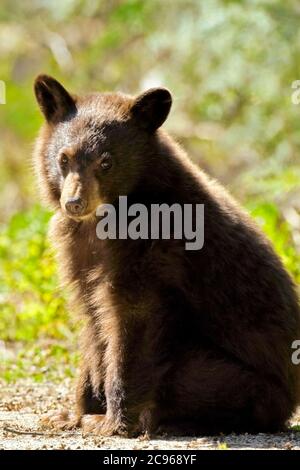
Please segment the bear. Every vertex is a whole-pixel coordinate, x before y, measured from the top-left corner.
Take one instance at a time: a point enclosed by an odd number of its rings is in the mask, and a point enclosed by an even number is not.
[[[168,433],[176,435],[201,435],[236,432],[272,432],[284,429],[299,401],[299,369],[291,359],[293,342],[300,338],[300,315],[296,286],[266,237],[252,219],[221,184],[214,180],[191,161],[184,151],[162,127],[169,113],[172,102],[171,93],[165,88],[153,88],[134,96],[117,92],[91,93],[81,96],[71,94],[55,78],[39,74],[34,83],[35,96],[45,119],[35,146],[34,165],[43,197],[54,212],[50,225],[50,236],[56,249],[62,281],[69,288],[71,308],[79,312],[85,320],[80,342],[81,362],[76,391],[76,408],[74,412],[60,411],[42,418],[43,425],[65,429],[80,427],[85,431],[104,436],[118,435],[133,436],[142,433]],[[116,208],[119,196],[126,196],[130,204],[139,203],[150,209],[152,204],[203,204],[205,212],[204,223],[205,241],[200,250],[185,250],[184,239],[148,239],[98,238],[97,233],[97,207],[107,203]]]

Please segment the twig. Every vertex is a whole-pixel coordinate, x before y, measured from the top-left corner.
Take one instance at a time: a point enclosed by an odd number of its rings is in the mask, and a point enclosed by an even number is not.
[[[47,433],[32,431],[22,431],[5,426],[4,425],[2,429],[4,430],[4,431],[16,434],[23,435],[32,435],[41,436],[56,437],[60,436],[63,434],[51,433]]]

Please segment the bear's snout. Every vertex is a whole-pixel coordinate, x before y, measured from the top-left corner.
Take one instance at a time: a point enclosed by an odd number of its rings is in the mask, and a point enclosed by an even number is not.
[[[65,208],[67,213],[71,215],[81,216],[84,211],[86,205],[82,198],[78,197],[71,197],[73,198],[69,198],[65,203]]]

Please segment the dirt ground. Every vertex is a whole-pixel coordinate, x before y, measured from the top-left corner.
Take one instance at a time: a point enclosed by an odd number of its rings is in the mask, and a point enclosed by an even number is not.
[[[39,383],[21,380],[14,384],[0,383],[0,449],[101,449],[105,450],[118,449],[124,450],[133,449],[155,449],[159,450],[172,449],[188,449],[192,450],[201,449],[273,449],[300,450],[300,432],[294,431],[270,435],[264,434],[252,435],[248,434],[211,437],[192,437],[176,438],[161,436],[154,439],[143,437],[135,439],[128,439],[116,437],[108,438],[97,437],[90,435],[82,435],[82,431],[64,431],[54,432],[43,429],[39,424],[39,418],[43,413],[56,409],[64,408],[71,409],[73,405],[73,400],[70,392],[71,386],[70,380],[65,380],[63,384]],[[300,424],[300,410],[291,421],[295,425]]]

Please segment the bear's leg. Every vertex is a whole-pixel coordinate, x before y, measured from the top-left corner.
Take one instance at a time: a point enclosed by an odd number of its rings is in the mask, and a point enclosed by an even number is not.
[[[277,378],[262,374],[244,365],[237,360],[223,357],[218,353],[204,351],[198,352],[193,351],[181,358],[176,368],[166,380],[166,385],[158,399],[158,404],[152,420],[157,423],[157,431],[175,434],[214,434],[222,432],[273,432],[284,428],[285,423],[293,411],[293,405],[288,386]]]
[[[98,342],[96,334],[96,329],[91,321],[84,328],[81,339],[82,359],[80,371],[77,381],[76,394],[76,411],[72,413],[67,410],[52,412],[45,415],[41,420],[42,425],[59,429],[72,429],[82,425],[82,419],[84,415],[101,415],[106,413],[106,402],[104,390],[104,378],[102,362],[103,356],[103,345]]]
[[[77,385],[76,394],[76,410],[78,415],[82,416],[86,414],[106,414],[106,402],[104,390],[104,383],[98,377],[97,383],[92,384],[91,376],[89,370],[82,369]]]

